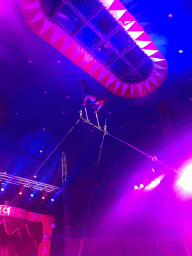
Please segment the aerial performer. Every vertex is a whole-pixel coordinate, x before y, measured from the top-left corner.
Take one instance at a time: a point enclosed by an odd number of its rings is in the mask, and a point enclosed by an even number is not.
[[[96,113],[100,110],[104,103],[108,102],[107,101],[104,97],[97,97],[92,95],[91,87],[88,85],[86,83],[83,79],[81,82],[80,80],[80,85],[83,86],[84,92],[84,100],[83,105],[85,108],[86,104],[92,105],[94,112],[95,113]]]

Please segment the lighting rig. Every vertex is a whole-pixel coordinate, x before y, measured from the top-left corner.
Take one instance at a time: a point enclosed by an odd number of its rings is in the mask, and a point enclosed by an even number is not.
[[[50,185],[45,183],[39,182],[33,180],[20,177],[12,175],[8,175],[10,174],[0,172],[0,181],[5,184],[9,183],[10,184],[19,185],[23,187],[30,188],[35,190],[44,191],[46,193],[50,193],[50,192],[54,193],[58,191],[60,188],[56,186]]]

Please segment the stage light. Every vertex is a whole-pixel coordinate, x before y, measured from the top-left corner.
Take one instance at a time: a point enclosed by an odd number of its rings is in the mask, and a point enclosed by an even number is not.
[[[4,188],[1,188],[1,191],[4,191]]]
[[[180,166],[179,173],[180,173],[179,176],[178,180],[175,182],[174,187],[175,191],[179,197],[183,200],[191,199],[192,197],[192,161],[191,159],[186,162],[185,163],[181,168]]]
[[[172,16],[174,15],[170,13],[168,16],[170,18],[174,17]]]
[[[177,51],[180,53],[183,53],[183,50],[181,49]]]
[[[32,194],[29,196],[33,197],[35,195]]]
[[[43,196],[42,199],[43,200],[46,198]]]
[[[156,172],[155,171],[152,167],[152,172]]]
[[[160,176],[159,177],[152,181],[151,182],[151,183],[144,188],[147,190],[151,190],[158,186],[163,178],[164,178],[165,174],[164,174]]]
[[[134,186],[134,190],[135,188],[137,191],[138,187],[139,186]]]
[[[36,174],[35,176],[34,174],[34,178],[37,178]]]
[[[20,190],[19,195],[22,195],[22,192]]]
[[[42,151],[44,150],[40,150],[40,153],[44,152]]]
[[[144,188],[144,185],[142,184],[140,184],[140,188]]]
[[[53,202],[54,200],[52,197],[51,201]]]
[[[178,186],[185,192],[189,194],[192,194],[192,185],[191,180],[192,182],[192,163],[190,164],[184,168],[183,174],[182,175],[178,181],[177,182]]]

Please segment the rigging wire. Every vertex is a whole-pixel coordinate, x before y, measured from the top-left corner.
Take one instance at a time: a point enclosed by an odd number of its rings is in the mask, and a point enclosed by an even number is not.
[[[78,120],[68,132],[63,138],[57,145],[49,155],[43,162],[31,177],[31,178],[28,179],[32,179],[32,177],[34,177],[42,167],[53,154],[62,143],[67,137],[79,122],[80,120],[79,118]],[[14,202],[16,198],[16,196],[15,196],[10,203],[10,204]]]
[[[96,167],[96,172],[94,178],[91,192],[90,196],[89,201],[87,212],[83,234],[81,242],[78,256],[82,255],[81,254],[83,243],[85,237],[87,225],[88,220],[89,216],[90,208],[91,208],[91,204],[93,197],[94,192],[97,182],[96,184],[97,180],[96,176],[98,169],[101,157],[101,155],[103,147],[105,137],[106,133],[106,132],[104,132],[103,134],[101,147],[100,150]],[[104,126],[105,131],[106,131],[107,126],[106,125],[106,121],[108,120],[105,120],[105,128]]]

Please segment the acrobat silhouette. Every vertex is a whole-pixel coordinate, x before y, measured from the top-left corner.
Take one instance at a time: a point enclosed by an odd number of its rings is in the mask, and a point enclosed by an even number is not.
[[[87,106],[85,105],[88,104],[92,105],[94,112],[95,113],[96,113],[100,110],[104,103],[108,102],[107,101],[104,97],[97,97],[92,95],[91,87],[88,85],[86,83],[83,79],[81,82],[80,80],[80,85],[83,86],[84,92],[84,96],[85,96],[83,104],[83,106]]]

